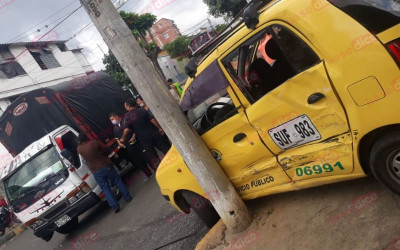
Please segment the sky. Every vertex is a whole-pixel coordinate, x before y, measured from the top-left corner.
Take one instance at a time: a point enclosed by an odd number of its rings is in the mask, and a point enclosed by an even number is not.
[[[48,34],[50,39],[46,39],[46,35],[43,40],[69,40],[66,44],[69,49],[79,48],[83,48],[83,53],[96,71],[104,69],[102,61],[104,56],[103,52],[108,54],[108,47],[104,42],[99,32],[95,28],[86,12],[83,8],[79,9],[59,25],[54,27],[76,9],[80,6],[79,0],[0,0],[0,43],[23,42],[36,41],[53,28],[55,31]],[[213,25],[224,22],[222,19],[216,19],[208,15],[208,7],[200,0],[128,0],[119,10],[138,13],[150,12],[157,16],[158,19],[165,18],[174,20],[182,34],[193,34],[201,27],[208,26],[207,18],[210,18]],[[2,156],[7,152],[0,144],[0,165]],[[112,0],[113,3],[119,0]]]
[[[0,0],[0,25],[1,29],[0,43],[14,42],[19,41],[33,41],[38,39],[74,10],[80,6],[80,0]],[[124,6],[120,9],[129,12],[141,13],[145,11],[150,12],[156,15],[158,19],[165,18],[174,20],[182,34],[192,33],[198,30],[199,26],[208,26],[207,18],[209,17],[213,25],[224,21],[209,16],[207,6],[200,0],[128,0]],[[83,7],[77,11],[65,21],[54,29],[56,33],[53,32],[51,38],[57,38],[57,40],[67,40],[73,37],[67,44],[70,49],[79,47],[84,48],[83,52],[95,70],[105,69],[102,63],[103,52],[107,54],[109,50],[95,27],[91,23],[90,19]],[[86,28],[73,38],[74,35],[88,24]],[[4,2],[10,2],[5,5]],[[111,0],[115,2],[119,0]]]

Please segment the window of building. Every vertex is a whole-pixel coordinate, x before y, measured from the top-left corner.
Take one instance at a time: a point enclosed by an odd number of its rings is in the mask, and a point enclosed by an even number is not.
[[[167,39],[169,38],[169,34],[164,34],[164,38]]]
[[[34,58],[42,70],[44,70],[52,68],[61,67],[61,66],[58,62],[54,56],[52,52],[48,47],[40,48],[40,49],[32,47],[28,47],[28,49],[31,54]]]
[[[249,100],[251,103],[256,101],[285,82],[289,79],[313,66],[320,61],[318,57],[308,45],[290,30],[282,25],[272,25],[249,39],[223,59],[223,63],[226,69],[233,79]]]
[[[63,43],[61,44],[57,44],[57,45],[60,50],[60,51],[64,52],[68,51],[68,50],[65,44]]]
[[[26,74],[25,70],[23,69],[19,63],[15,61],[15,58],[11,52],[8,47],[1,47],[0,50],[0,79],[10,79],[17,76],[24,75]]]

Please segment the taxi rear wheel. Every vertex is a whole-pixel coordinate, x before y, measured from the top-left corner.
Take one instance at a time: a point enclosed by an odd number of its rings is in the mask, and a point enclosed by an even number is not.
[[[394,193],[400,194],[400,132],[385,135],[375,142],[372,148],[371,153],[370,161],[371,171],[375,177],[377,179],[384,184],[390,188]]]
[[[206,225],[208,228],[212,228],[218,221],[220,218],[218,214],[214,208],[209,200],[201,196],[194,193],[188,192],[183,192],[182,195],[188,204]]]

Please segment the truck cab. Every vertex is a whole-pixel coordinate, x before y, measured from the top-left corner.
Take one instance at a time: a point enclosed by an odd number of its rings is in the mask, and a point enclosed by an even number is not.
[[[40,139],[32,143],[19,154],[14,159],[0,174],[8,201],[17,217],[26,225],[31,228],[36,236],[49,241],[55,231],[62,233],[70,233],[78,223],[78,216],[97,204],[100,200],[105,198],[100,188],[82,157],[77,154],[78,138],[78,132],[68,126],[62,126]]]

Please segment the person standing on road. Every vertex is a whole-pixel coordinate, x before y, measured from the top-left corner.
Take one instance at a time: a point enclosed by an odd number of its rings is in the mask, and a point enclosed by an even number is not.
[[[125,107],[128,112],[124,115],[124,121],[126,125],[137,137],[140,143],[145,150],[147,158],[151,163],[151,167],[156,170],[160,161],[159,157],[155,149],[156,148],[166,155],[172,144],[166,139],[165,134],[163,130],[155,119],[155,118],[150,116],[146,110],[136,108],[136,102],[134,99],[130,99],[125,102]],[[125,135],[120,141],[123,143],[126,140]]]
[[[146,176],[145,182],[147,182],[153,175],[152,171],[148,167],[145,159],[146,157],[143,149],[136,139],[135,136],[130,129],[126,128],[126,126],[119,115],[115,113],[110,113],[109,118],[113,125],[113,133],[116,138],[117,142],[121,148],[120,153],[125,156],[127,160],[142,171]],[[123,136],[126,132],[126,138],[130,138],[129,141],[127,139],[123,144],[120,140]]]
[[[180,85],[180,84],[175,82],[175,84],[172,79],[168,79],[167,81],[168,83],[171,88],[171,89],[176,90],[174,91],[178,94],[179,98],[181,98],[183,91],[183,90]]]
[[[154,117],[151,111],[145,102],[141,97],[137,97],[139,98],[136,98],[136,103],[139,108],[142,108],[146,110],[149,114],[152,119]]]
[[[112,162],[108,157],[107,149],[101,144],[96,141],[90,141],[84,132],[79,134],[79,139],[80,143],[77,149],[77,151],[83,158],[87,163],[90,170],[93,174],[95,179],[104,193],[106,197],[108,203],[111,208],[113,208],[115,213],[117,213],[121,210],[117,199],[111,189],[109,182],[110,182],[119,189],[125,201],[130,202],[132,198],[127,188],[123,182],[120,176],[114,167]]]

